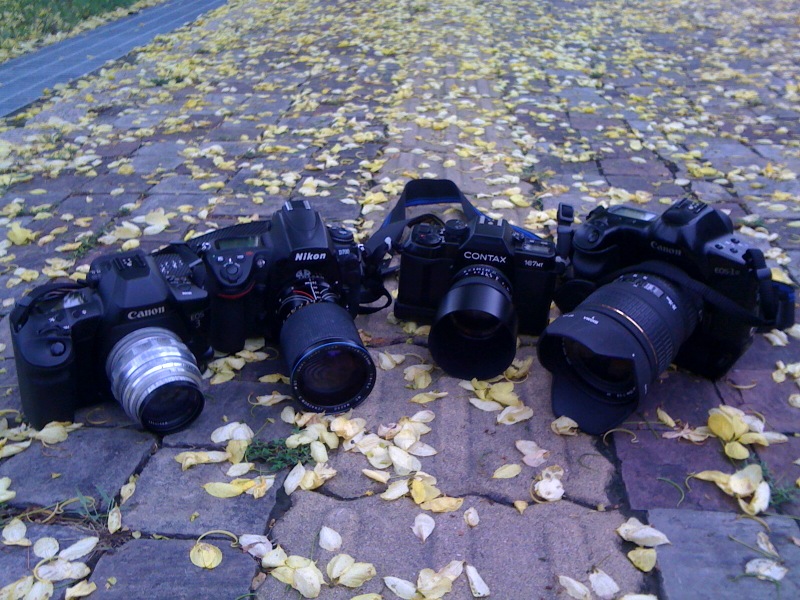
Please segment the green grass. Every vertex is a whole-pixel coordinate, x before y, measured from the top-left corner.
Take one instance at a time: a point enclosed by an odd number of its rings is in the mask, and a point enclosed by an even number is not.
[[[68,32],[84,20],[120,8],[126,8],[136,3],[138,0],[0,0],[0,48],[10,48],[23,43],[39,41],[49,35]]]

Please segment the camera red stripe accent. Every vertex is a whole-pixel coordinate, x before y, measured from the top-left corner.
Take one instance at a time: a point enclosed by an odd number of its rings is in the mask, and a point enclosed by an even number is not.
[[[252,282],[246,289],[241,292],[234,294],[218,294],[219,297],[228,300],[236,300],[241,298],[247,295],[253,288],[256,282]]]

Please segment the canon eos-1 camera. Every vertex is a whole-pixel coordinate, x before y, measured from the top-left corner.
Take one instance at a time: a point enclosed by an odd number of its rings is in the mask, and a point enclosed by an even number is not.
[[[575,230],[568,252],[572,268],[554,297],[563,314],[545,329],[538,343],[540,362],[553,373],[552,400],[555,414],[571,416],[585,432],[598,434],[616,426],[631,414],[657,377],[672,363],[709,379],[723,376],[750,345],[755,329],[786,328],[794,322],[793,291],[787,286],[773,282],[762,252],[735,233],[729,216],[698,200],[682,199],[671,206],[660,216],[638,209],[620,206],[593,209],[585,223]],[[569,239],[558,240],[569,248]]]
[[[428,343],[432,357],[448,374],[463,378],[490,378],[503,372],[511,363],[516,354],[517,333],[538,334],[546,325],[559,266],[554,245],[503,220],[496,220],[477,212],[463,197],[453,183],[447,180],[428,180],[408,183],[404,196],[413,203],[413,192],[459,201],[475,213],[468,221],[452,219],[442,225],[423,221],[413,226],[410,236],[400,249],[399,285],[394,311],[398,318],[432,323]]]
[[[364,263],[361,246],[355,243],[353,234],[340,226],[325,226],[319,214],[304,201],[289,201],[268,220],[236,225],[190,240],[187,245],[204,261],[207,272],[207,288],[211,297],[210,337],[214,349],[229,353],[241,350],[247,337],[264,336],[278,340],[289,370],[291,387],[296,398],[311,410],[335,412],[351,408],[366,398],[375,383],[375,366],[353,322],[361,301]]]
[[[186,270],[183,276],[175,276],[169,269],[180,256],[166,254],[157,260],[138,250],[101,257],[92,262],[85,283],[53,283],[36,288],[17,303],[10,316],[11,333],[23,410],[26,417],[34,427],[40,429],[50,421],[72,421],[76,409],[114,397],[133,421],[146,429],[163,434],[174,432],[191,423],[202,411],[204,404],[199,363],[204,363],[212,353],[207,337],[208,295]]]

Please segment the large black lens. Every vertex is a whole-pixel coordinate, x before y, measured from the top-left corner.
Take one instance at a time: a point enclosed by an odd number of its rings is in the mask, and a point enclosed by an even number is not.
[[[611,429],[630,415],[647,392],[649,387],[674,359],[683,343],[693,331],[699,319],[701,302],[694,294],[683,291],[664,279],[653,275],[632,274],[623,276],[593,293],[573,311],[557,319],[546,328],[539,341],[538,352],[541,363],[553,373],[552,400],[554,413],[571,417],[588,433],[599,434]]]
[[[350,314],[339,305],[331,302],[318,302],[300,307],[284,321],[280,336],[281,345],[290,373],[291,384],[295,395],[302,404],[315,411],[338,412],[354,407],[365,399],[374,385],[376,370],[370,355],[361,342],[357,329]]]
[[[502,373],[512,362],[516,352],[517,318],[512,302],[510,284],[503,274],[494,268],[483,265],[474,265],[464,269],[454,278],[455,282],[442,299],[429,335],[429,349],[435,362],[448,374],[465,379],[477,378],[486,379]]]

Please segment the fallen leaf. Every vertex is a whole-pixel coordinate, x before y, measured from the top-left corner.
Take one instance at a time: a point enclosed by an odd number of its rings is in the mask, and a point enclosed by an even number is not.
[[[205,569],[212,569],[217,567],[222,561],[222,553],[220,549],[213,545],[206,542],[197,542],[190,551],[190,561],[196,566]]]
[[[433,518],[426,514],[422,513],[415,518],[414,524],[411,529],[417,538],[424,542],[434,530],[435,526],[435,522]]]

